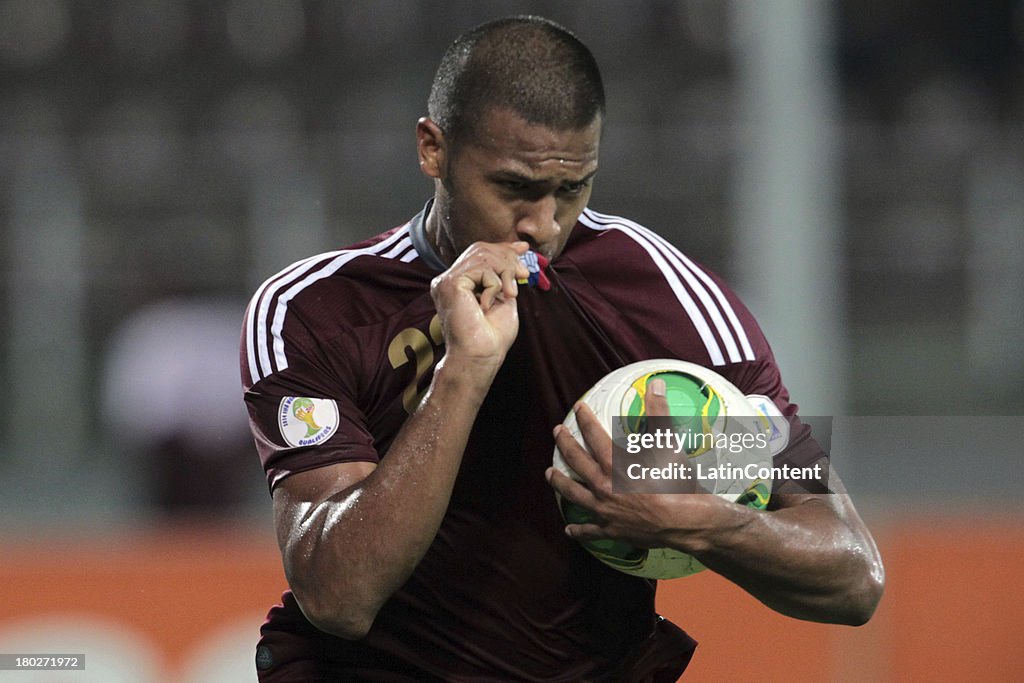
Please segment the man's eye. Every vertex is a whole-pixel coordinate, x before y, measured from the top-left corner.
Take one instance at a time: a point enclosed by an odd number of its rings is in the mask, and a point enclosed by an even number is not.
[[[526,190],[528,186],[526,182],[511,180],[506,180],[501,183],[504,188],[510,191],[515,192],[522,192]]]
[[[579,181],[581,182],[568,183],[562,186],[561,190],[563,194],[574,196],[580,194],[585,190],[589,183],[589,181]]]

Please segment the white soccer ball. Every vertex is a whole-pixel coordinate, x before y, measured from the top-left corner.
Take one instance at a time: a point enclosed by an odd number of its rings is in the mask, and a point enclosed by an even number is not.
[[[767,445],[776,418],[757,409],[737,387],[716,372],[694,363],[671,359],[656,359],[636,362],[613,371],[597,382],[582,398],[620,446],[633,435],[643,434],[647,429],[646,393],[649,382],[656,377],[666,382],[666,397],[680,450],[677,456],[705,474],[720,473],[728,476],[698,479],[705,490],[730,501],[763,510],[767,505],[771,490],[772,449]],[[617,540],[580,541],[590,553],[609,566],[632,575],[660,579],[688,576],[705,569],[700,562],[688,554],[668,548],[643,549]],[[555,494],[563,517],[569,523],[587,523],[593,519],[590,511]],[[579,476],[567,465],[556,446],[552,466],[579,482]],[[573,412],[563,422],[580,444],[585,444]],[[637,493],[633,495],[694,495],[690,493]],[[640,482],[634,489],[643,492],[646,482]],[[629,459],[621,447],[616,456]],[[670,475],[679,470],[663,469]],[[756,444],[748,449],[739,444]],[[639,444],[639,436],[634,436],[632,441]],[[666,483],[663,478],[652,486]]]

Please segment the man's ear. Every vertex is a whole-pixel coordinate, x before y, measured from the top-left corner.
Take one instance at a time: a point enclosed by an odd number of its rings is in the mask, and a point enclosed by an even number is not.
[[[445,155],[447,151],[443,133],[436,123],[427,117],[421,117],[417,123],[416,129],[419,163],[422,173],[431,178],[440,179],[446,162]]]

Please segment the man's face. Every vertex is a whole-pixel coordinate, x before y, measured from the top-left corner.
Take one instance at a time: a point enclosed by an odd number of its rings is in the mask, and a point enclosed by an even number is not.
[[[507,109],[492,109],[481,121],[473,138],[459,141],[455,149],[442,135],[435,148],[436,156],[425,161],[421,121],[421,165],[426,173],[437,180],[435,203],[427,224],[427,229],[443,260],[450,263],[470,245],[476,241],[497,242],[528,241],[534,250],[552,259],[561,252],[578,217],[589,200],[593,178],[597,171],[601,118],[583,129],[562,131],[528,123]]]

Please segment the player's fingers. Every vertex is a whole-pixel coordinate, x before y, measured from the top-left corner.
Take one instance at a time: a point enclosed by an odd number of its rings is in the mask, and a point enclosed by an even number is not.
[[[612,441],[606,429],[591,408],[587,404],[580,402],[574,408],[577,421],[586,444],[595,460],[606,475],[612,471]]]
[[[499,296],[503,295],[507,298],[515,298],[518,294],[518,286],[517,279],[525,279],[530,273],[518,257],[529,249],[529,244],[524,241],[511,243],[476,243],[460,258],[468,269],[465,276],[474,281],[479,300],[483,309],[488,310]]]
[[[514,270],[504,270],[501,275],[501,280],[502,292],[506,297],[511,298],[518,296],[518,284],[516,274]]]
[[[518,241],[510,244],[514,257],[512,261],[511,268],[503,271],[502,276],[506,289],[506,293],[510,296],[515,296],[518,291],[518,280],[525,280],[529,278],[529,270],[519,257],[525,254],[529,251],[530,247],[529,243],[525,241]]]
[[[557,493],[567,500],[590,510],[596,506],[597,502],[594,492],[582,483],[567,476],[553,467],[549,467],[545,473],[548,482]]]
[[[579,540],[600,540],[609,538],[608,533],[600,526],[591,523],[589,524],[570,524],[565,527],[565,532],[569,537]]]
[[[666,396],[666,384],[664,380],[659,378],[652,378],[647,385],[647,392],[644,401],[648,415],[655,416],[668,416],[672,413],[670,413]]]
[[[593,488],[602,485],[606,477],[606,473],[584,446],[579,443],[569,430],[563,425],[557,425],[554,431],[555,444],[566,463],[586,484]]]
[[[483,270],[479,277],[479,290],[478,299],[482,310],[486,312],[490,309],[499,293],[503,291],[503,286],[501,278],[492,270]]]

